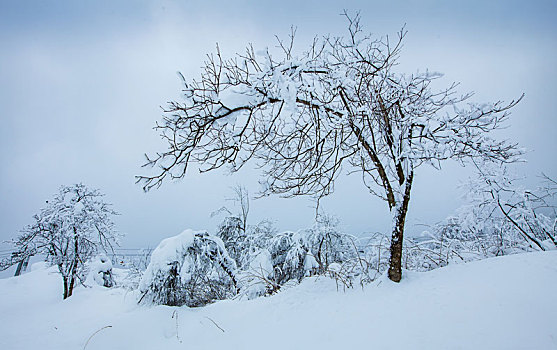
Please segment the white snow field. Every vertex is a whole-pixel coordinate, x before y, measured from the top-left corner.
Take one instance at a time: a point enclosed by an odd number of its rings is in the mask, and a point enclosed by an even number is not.
[[[77,288],[68,300],[63,301],[61,277],[52,268],[48,269],[35,265],[34,270],[19,277],[0,280],[0,349],[198,349],[557,349],[557,251],[515,255],[447,267],[425,273],[405,272],[402,283],[395,284],[383,278],[364,288],[337,291],[335,281],[325,278],[311,278],[272,297],[249,300],[229,300],[198,308],[136,305],[137,295],[118,288]]]

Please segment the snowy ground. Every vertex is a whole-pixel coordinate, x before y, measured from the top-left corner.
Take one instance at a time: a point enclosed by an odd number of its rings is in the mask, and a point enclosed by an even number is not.
[[[51,269],[38,268],[20,277],[0,280],[0,349],[84,349],[140,349],[447,349],[557,349],[557,251],[509,256],[462,265],[456,265],[426,273],[406,273],[402,283],[396,285],[384,279],[362,289],[337,291],[335,282],[326,278],[311,279],[269,298],[224,301],[202,308],[195,309],[158,306],[148,307],[136,305],[137,296],[122,289],[78,288],[70,299],[61,301],[61,278]]]

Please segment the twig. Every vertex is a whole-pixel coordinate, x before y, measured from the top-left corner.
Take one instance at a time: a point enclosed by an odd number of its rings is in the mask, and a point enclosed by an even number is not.
[[[83,348],[83,350],[85,350],[89,342],[93,337],[94,336],[98,333],[104,329],[113,327],[110,325],[107,326],[103,327],[98,330],[91,335],[88,339]]]
[[[144,297],[147,295],[148,291],[149,290],[145,291],[137,303],[138,304],[140,304]]]
[[[212,323],[224,333],[226,331],[218,325],[214,320],[207,316],[204,317],[208,319],[212,322]]]

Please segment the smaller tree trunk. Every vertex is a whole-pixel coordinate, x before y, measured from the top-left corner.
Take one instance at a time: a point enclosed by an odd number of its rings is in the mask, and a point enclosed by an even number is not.
[[[75,282],[75,276],[72,275],[70,278],[70,280],[68,292],[68,297],[69,297],[73,294],[73,290]]]
[[[78,234],[77,229],[74,225],[73,229],[74,235],[74,253],[75,255],[72,262],[70,267],[70,271],[68,293],[67,297],[70,297],[73,293],[73,288],[74,288],[77,271],[78,266],[80,257],[79,258]]]
[[[68,278],[64,276],[63,277],[64,290],[63,293],[63,299],[67,299],[70,295],[69,294]]]

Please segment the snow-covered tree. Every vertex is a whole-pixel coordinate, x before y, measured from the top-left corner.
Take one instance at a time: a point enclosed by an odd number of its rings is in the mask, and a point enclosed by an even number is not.
[[[557,187],[555,181],[544,175],[541,183],[536,190],[529,190],[520,185],[520,178],[511,174],[504,165],[478,165],[478,175],[463,185],[466,202],[452,215],[434,226],[419,239],[408,241],[404,258],[406,268],[421,270],[427,270],[456,262],[462,262],[534,250],[557,249],[556,236],[557,209],[555,203],[557,196]]]
[[[288,196],[311,195],[318,199],[331,193],[336,179],[342,169],[360,174],[371,193],[385,200],[393,217],[388,277],[395,282],[400,280],[404,228],[415,172],[421,166],[426,164],[439,168],[442,161],[449,159],[480,159],[511,163],[519,153],[514,144],[492,138],[490,132],[499,128],[507,118],[508,112],[519,101],[478,104],[468,102],[471,94],[457,95],[457,83],[436,91],[432,86],[442,75],[431,72],[404,74],[395,71],[405,32],[401,31],[394,42],[388,37],[376,39],[363,33],[359,17],[346,15],[349,23],[347,37],[317,37],[306,51],[296,55],[293,50],[294,33],[288,42],[279,40],[279,52],[255,51],[250,45],[245,53],[229,59],[223,58],[217,47],[216,55],[209,55],[199,80],[184,81],[184,102],[170,102],[163,120],[156,128],[168,143],[168,149],[147,160],[147,165],[157,166],[160,170],[152,176],[138,176],[145,190],[161,185],[166,178],[183,178],[191,163],[198,163],[201,171],[210,171],[225,166],[235,172],[253,159],[262,170],[263,194],[275,193]]]
[[[50,264],[57,266],[63,280],[63,298],[65,299],[71,296],[77,279],[84,281],[87,261],[99,253],[109,251],[117,242],[118,237],[111,217],[117,214],[110,205],[103,200],[103,196],[97,189],[88,189],[83,183],[70,186],[62,186],[59,191],[34,218],[34,222],[23,230],[20,237],[12,241],[15,249],[10,260],[2,262],[2,267],[6,268],[33,255],[44,255]]]
[[[250,201],[247,189],[240,185],[232,187],[233,197],[228,199],[237,205],[238,209],[235,213],[225,206],[222,207],[211,215],[212,216],[222,213],[226,214],[225,218],[219,225],[217,229],[217,235],[222,239],[229,254],[236,262],[239,268],[242,266],[247,246],[247,234],[248,226],[247,222],[248,218]]]
[[[548,244],[553,250],[557,245],[557,208],[554,203],[557,198],[557,183],[547,176],[543,176],[541,185],[536,190],[530,190],[519,185],[519,179],[515,176],[511,175],[505,166],[478,166],[478,177],[468,183],[469,194],[478,203],[479,209],[499,216],[505,223],[508,231],[514,231],[516,236],[521,237],[534,249],[541,250],[547,250]]]
[[[202,306],[217,300],[225,299],[237,294],[236,266],[235,262],[228,254],[221,239],[204,231],[198,231],[186,230],[179,235],[165,239],[154,250],[151,255],[150,262],[143,276],[139,286],[143,295],[140,301],[148,300],[157,304],[174,305],[186,305],[191,307]]]

